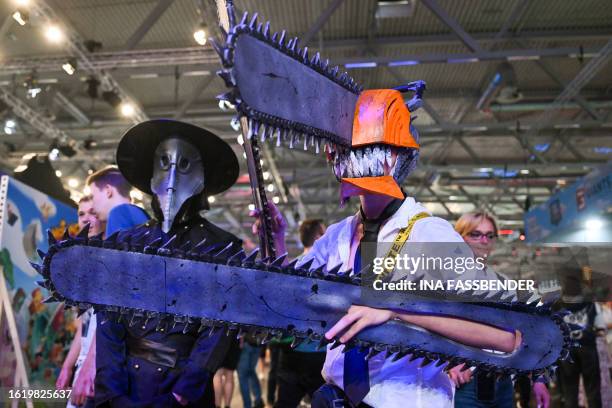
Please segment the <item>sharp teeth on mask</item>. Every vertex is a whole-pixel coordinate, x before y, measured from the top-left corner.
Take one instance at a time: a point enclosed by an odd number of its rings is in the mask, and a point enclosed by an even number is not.
[[[307,151],[308,149],[308,135],[305,134],[303,135],[304,139],[304,151]]]
[[[320,153],[320,139],[317,138],[315,144],[315,153],[318,154]]]
[[[281,145],[281,130],[282,129],[278,128],[276,130],[276,135],[277,139],[276,143],[276,147],[280,147]]]
[[[350,169],[352,173],[352,177],[362,177],[361,160],[356,156],[362,154],[359,150],[356,154],[355,151],[351,151],[350,156],[350,162],[351,164]]]
[[[293,149],[294,144],[295,140],[295,134],[292,130],[291,132],[289,144],[289,148],[292,149]]]
[[[248,130],[247,137],[249,140],[252,139],[252,138],[255,133],[255,122],[251,119],[249,119]]]
[[[385,146],[385,158],[387,166],[389,166],[389,169],[392,165],[392,152],[391,147],[387,146]]]
[[[268,130],[266,138],[268,139],[272,139],[274,137],[274,133],[276,130],[276,128],[272,126],[269,126],[267,130]]]

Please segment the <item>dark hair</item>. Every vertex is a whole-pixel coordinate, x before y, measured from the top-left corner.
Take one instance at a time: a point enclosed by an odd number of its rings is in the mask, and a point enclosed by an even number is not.
[[[81,197],[78,202],[79,206],[82,203],[92,201],[93,197],[90,195],[85,195]]]
[[[116,188],[116,189],[121,196],[128,198],[130,197],[131,186],[116,167],[112,166],[108,166],[97,171],[89,176],[86,181],[86,185],[95,184],[99,189],[106,185],[110,185]]]
[[[303,221],[299,227],[300,241],[304,247],[312,247],[315,241],[316,235],[322,234],[325,226],[322,219],[308,219]]]

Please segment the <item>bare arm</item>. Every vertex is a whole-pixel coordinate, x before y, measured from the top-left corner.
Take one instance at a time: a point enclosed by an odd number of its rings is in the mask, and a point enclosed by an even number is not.
[[[343,332],[339,340],[344,343],[348,341],[355,335],[366,327],[382,324],[391,319],[399,319],[407,323],[413,324],[440,335],[469,346],[496,350],[504,352],[512,352],[520,343],[520,335],[489,326],[457,318],[399,313],[389,310],[372,308],[363,306],[351,306],[347,314],[341,319],[326,333],[326,338],[331,339]]]
[[[475,347],[487,349],[492,349],[508,353],[512,352],[518,345],[517,340],[520,345],[520,335],[490,326],[462,319],[448,317],[394,313],[394,318],[397,318],[405,322],[419,326],[425,329],[463,344]]]
[[[76,323],[77,328],[76,329],[75,336],[70,347],[69,351],[63,364],[60,373],[56,382],[56,389],[65,389],[71,386],[70,382],[72,375],[81,347],[82,325],[82,320],[79,316]]]

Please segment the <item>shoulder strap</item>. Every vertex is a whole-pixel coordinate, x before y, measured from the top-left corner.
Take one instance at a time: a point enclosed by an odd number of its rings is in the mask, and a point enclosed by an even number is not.
[[[406,227],[402,228],[398,233],[395,239],[393,244],[384,258],[395,258],[401,251],[404,245],[409,238],[413,228],[416,222],[421,219],[426,218],[431,216],[430,214],[425,212],[421,212],[411,217]],[[376,279],[383,279],[389,275],[394,269],[385,269]]]

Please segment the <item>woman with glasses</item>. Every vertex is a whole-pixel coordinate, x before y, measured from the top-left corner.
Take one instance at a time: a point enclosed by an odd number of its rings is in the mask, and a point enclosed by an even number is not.
[[[478,375],[473,376],[471,370],[460,371],[463,366],[459,366],[450,370],[449,375],[456,387],[455,408],[483,408],[487,407],[506,408],[514,408],[513,397],[513,386],[511,378],[506,377],[497,381],[494,376]],[[455,224],[455,229],[470,247],[476,257],[482,258],[486,261],[494,249],[498,235],[498,228],[494,218],[486,212],[475,212],[462,215]],[[536,381],[532,386],[538,407],[548,408],[550,399],[548,391],[545,384]],[[483,279],[493,279],[506,280],[487,266],[485,271],[486,277]]]

